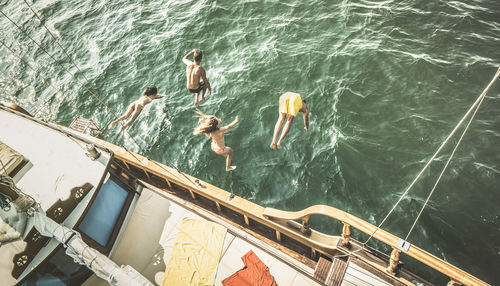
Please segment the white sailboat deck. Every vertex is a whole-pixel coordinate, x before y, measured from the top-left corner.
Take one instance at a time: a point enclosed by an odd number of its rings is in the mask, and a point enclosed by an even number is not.
[[[227,228],[222,251],[215,278],[215,285],[222,285],[221,281],[244,267],[241,257],[251,249],[268,268],[278,285],[322,285],[313,278],[314,270],[257,238],[192,204],[170,194],[147,188],[143,188],[140,195],[134,199],[117,240],[110,254],[110,258],[119,265],[130,265],[151,281],[160,285],[176,239],[180,223],[183,218],[205,219],[219,224]],[[87,198],[91,196],[99,182],[110,156],[105,154],[98,160],[90,160],[84,149],[85,144],[48,127],[4,110],[0,110],[0,140],[29,159],[32,165],[16,183],[19,188],[39,201],[45,210],[59,199],[66,199],[71,188],[88,182],[94,186]],[[12,257],[26,247],[22,240],[0,246],[0,275],[4,278],[3,285],[14,285],[15,281],[10,274],[13,267]],[[341,285],[390,285],[366,270],[350,262]],[[59,243],[52,239],[42,250],[45,254],[33,260],[27,269],[31,269],[42,262],[44,257],[55,249]],[[86,204],[80,204],[64,222],[65,226],[72,227],[83,213]],[[107,282],[93,275],[84,285],[108,285]]]
[[[70,189],[88,183],[93,185],[90,195],[94,192],[100,181],[110,156],[104,153],[98,160],[91,160],[86,154],[83,143],[72,140],[62,133],[7,111],[0,110],[0,141],[21,154],[30,162],[18,175],[14,177],[17,187],[40,203],[42,209],[46,210],[58,200],[66,200],[70,195]],[[22,239],[5,244],[0,246],[0,275],[3,279],[2,285],[15,285],[15,279],[10,275],[14,266],[13,257],[25,249],[26,244]],[[72,213],[65,222],[66,226],[72,227],[85,209],[83,204]],[[42,251],[48,254],[59,244],[52,239]],[[12,232],[12,228],[0,219],[0,232]],[[28,269],[41,263],[41,255],[33,260],[28,267]],[[32,224],[28,222],[28,230]]]
[[[251,235],[235,228],[207,212],[177,198],[173,198],[168,194],[159,194],[148,189],[143,189],[142,193],[135,206],[128,223],[111,257],[116,264],[129,264],[151,281],[161,286],[166,263],[168,263],[182,218],[204,219],[220,224],[228,229],[225,238],[220,261],[218,265],[215,281],[215,285],[221,285],[223,280],[244,267],[241,257],[251,249],[265,265],[266,264],[278,285],[292,285],[296,286],[323,285],[313,279],[314,270],[289,256],[275,249]],[[349,286],[356,285],[367,285],[385,286],[389,284],[357,265],[350,263],[341,285]],[[85,285],[106,285],[108,283],[94,276]]]

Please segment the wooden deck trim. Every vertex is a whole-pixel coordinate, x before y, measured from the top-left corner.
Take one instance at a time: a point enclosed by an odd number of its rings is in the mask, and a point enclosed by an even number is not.
[[[267,217],[291,220],[298,220],[313,214],[322,215],[329,217],[347,224],[369,235],[374,232],[373,237],[395,249],[399,249],[398,244],[400,238],[387,232],[382,229],[377,229],[377,227],[357,217],[343,211],[327,205],[315,205],[300,211],[294,212],[288,212],[270,208],[266,208],[262,214]],[[465,285],[489,285],[481,280],[441,259],[412,244],[408,252],[401,251],[408,255],[451,278]]]
[[[164,179],[168,179],[172,183],[184,188],[193,193],[198,194],[240,214],[246,216],[251,219],[268,226],[306,245],[315,245],[315,248],[323,251],[336,249],[336,243],[339,237],[327,235],[319,232],[313,231],[310,237],[305,237],[300,231],[284,226],[278,222],[271,221],[263,216],[264,207],[253,203],[235,195],[231,201],[229,198],[230,193],[224,190],[186,174],[180,174],[177,170],[157,162],[154,163],[142,156],[134,153],[132,154],[123,148],[102,140],[96,138],[92,138],[95,144],[106,148],[114,152],[116,159],[121,160],[127,164],[141,169],[145,169],[152,174]]]
[[[209,184],[187,174],[180,174],[177,170],[157,162],[154,163],[142,156],[128,151],[123,148],[97,138],[91,138],[98,144],[114,152],[115,158],[156,175],[180,186],[191,192],[201,195],[221,205],[261,223],[282,233],[316,250],[335,250],[339,236],[331,236],[313,230],[310,236],[306,237],[300,231],[284,226],[278,222],[273,221],[268,218],[275,218],[279,220],[298,220],[314,214],[324,215],[348,224],[369,235],[375,231],[375,226],[357,217],[332,207],[324,205],[316,205],[297,212],[288,212],[270,208],[266,208],[236,196],[229,202],[229,193],[215,186]],[[407,254],[430,267],[465,285],[490,285],[462,270],[421,249],[412,244]],[[398,248],[397,245],[399,238],[379,228],[373,237],[394,248]]]

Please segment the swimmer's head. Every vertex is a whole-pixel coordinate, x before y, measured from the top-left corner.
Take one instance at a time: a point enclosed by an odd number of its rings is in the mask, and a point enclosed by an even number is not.
[[[194,58],[195,62],[201,62],[202,60],[203,55],[202,51],[199,50],[195,50],[194,54]]]
[[[145,92],[144,90],[144,95],[149,96],[156,95],[157,93],[157,88],[154,86],[146,88]]]
[[[219,130],[221,121],[220,119],[212,115],[207,115],[203,114],[200,110],[195,111],[198,115],[200,119],[199,120],[198,125],[194,130],[193,134],[207,134]]]

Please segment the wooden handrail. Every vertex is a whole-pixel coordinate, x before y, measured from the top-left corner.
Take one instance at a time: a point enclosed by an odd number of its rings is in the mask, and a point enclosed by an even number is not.
[[[373,237],[399,251],[398,243],[400,238],[389,233],[357,217],[343,211],[330,206],[322,205],[315,205],[300,211],[294,212],[290,212],[269,208],[264,209],[263,215],[269,218],[275,218],[287,220],[297,220],[307,218],[313,214],[322,215],[335,219],[351,226],[369,235],[373,233]],[[432,268],[465,285],[489,285],[481,280],[441,259],[421,249],[414,245],[411,245],[407,252],[401,251]]]
[[[181,175],[174,169],[157,162],[153,162],[142,156],[135,153],[131,153],[123,148],[102,140],[88,136],[97,144],[114,151],[115,157],[139,168],[150,172],[160,177],[166,178],[176,184],[185,188],[191,192],[200,194],[213,201],[262,223],[272,226],[288,235],[291,235],[297,238],[294,231],[289,231],[283,228],[280,224],[274,223],[266,218],[276,218],[286,220],[295,220],[302,219],[304,223],[309,221],[309,215],[316,214],[327,216],[342,222],[359,230],[370,235],[376,230],[375,226],[357,217],[345,212],[329,206],[323,205],[316,205],[297,212],[288,212],[270,208],[266,208],[236,196],[232,201],[228,202],[228,192],[209,184],[205,182],[201,182],[204,187],[197,186],[194,182],[198,179],[186,174]],[[466,272],[413,245],[412,245],[406,254],[407,254],[432,268],[465,285],[490,285]],[[308,238],[298,239],[306,243],[313,243],[318,246],[328,249],[335,249],[336,245],[328,245],[324,242],[331,236],[318,232],[313,232],[313,236]],[[399,249],[397,245],[399,238],[379,228],[373,236],[377,239],[390,246],[394,249]]]
[[[166,179],[170,187],[170,181],[189,190],[191,194],[196,193],[201,194],[212,201],[253,219],[291,236],[300,241],[329,249],[336,249],[335,245],[324,244],[330,236],[322,233],[313,231],[312,237],[306,238],[274,222],[267,218],[275,218],[285,220],[293,220],[302,219],[305,227],[309,228],[309,217],[313,214],[324,215],[344,223],[344,244],[348,243],[350,234],[349,227],[352,226],[369,235],[374,233],[373,237],[384,243],[393,247],[393,252],[400,252],[398,245],[399,238],[381,229],[374,232],[377,228],[373,225],[357,217],[332,207],[324,205],[316,205],[297,212],[288,212],[270,208],[265,208],[237,196],[229,203],[228,192],[204,182],[201,187],[195,183],[197,179],[186,174],[179,174],[177,170],[156,162],[152,163],[149,159],[108,142],[83,134],[78,134],[80,139],[90,142],[114,152],[115,158],[139,168],[150,173]],[[419,248],[413,245],[405,253],[434,269],[450,277],[452,285],[456,281],[465,285],[489,285],[481,280]],[[26,118],[68,134],[73,134],[76,132],[64,126],[42,122],[31,117],[22,116]],[[305,236],[309,235],[309,231],[305,231]],[[9,110],[4,108],[0,105],[0,109]]]

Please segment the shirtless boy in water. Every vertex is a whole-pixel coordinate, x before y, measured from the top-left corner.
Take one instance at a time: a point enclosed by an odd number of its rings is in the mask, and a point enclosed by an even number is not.
[[[205,93],[208,88],[210,94],[211,96],[211,87],[205,71],[200,65],[202,58],[202,52],[198,50],[194,49],[183,57],[183,61],[186,65],[187,87],[190,92],[196,94],[195,101],[195,106],[198,106],[199,98],[199,94],[201,90],[202,93],[201,100],[205,100]],[[193,62],[187,58],[193,54],[194,56],[194,62]],[[201,82],[200,77],[202,80]]]

